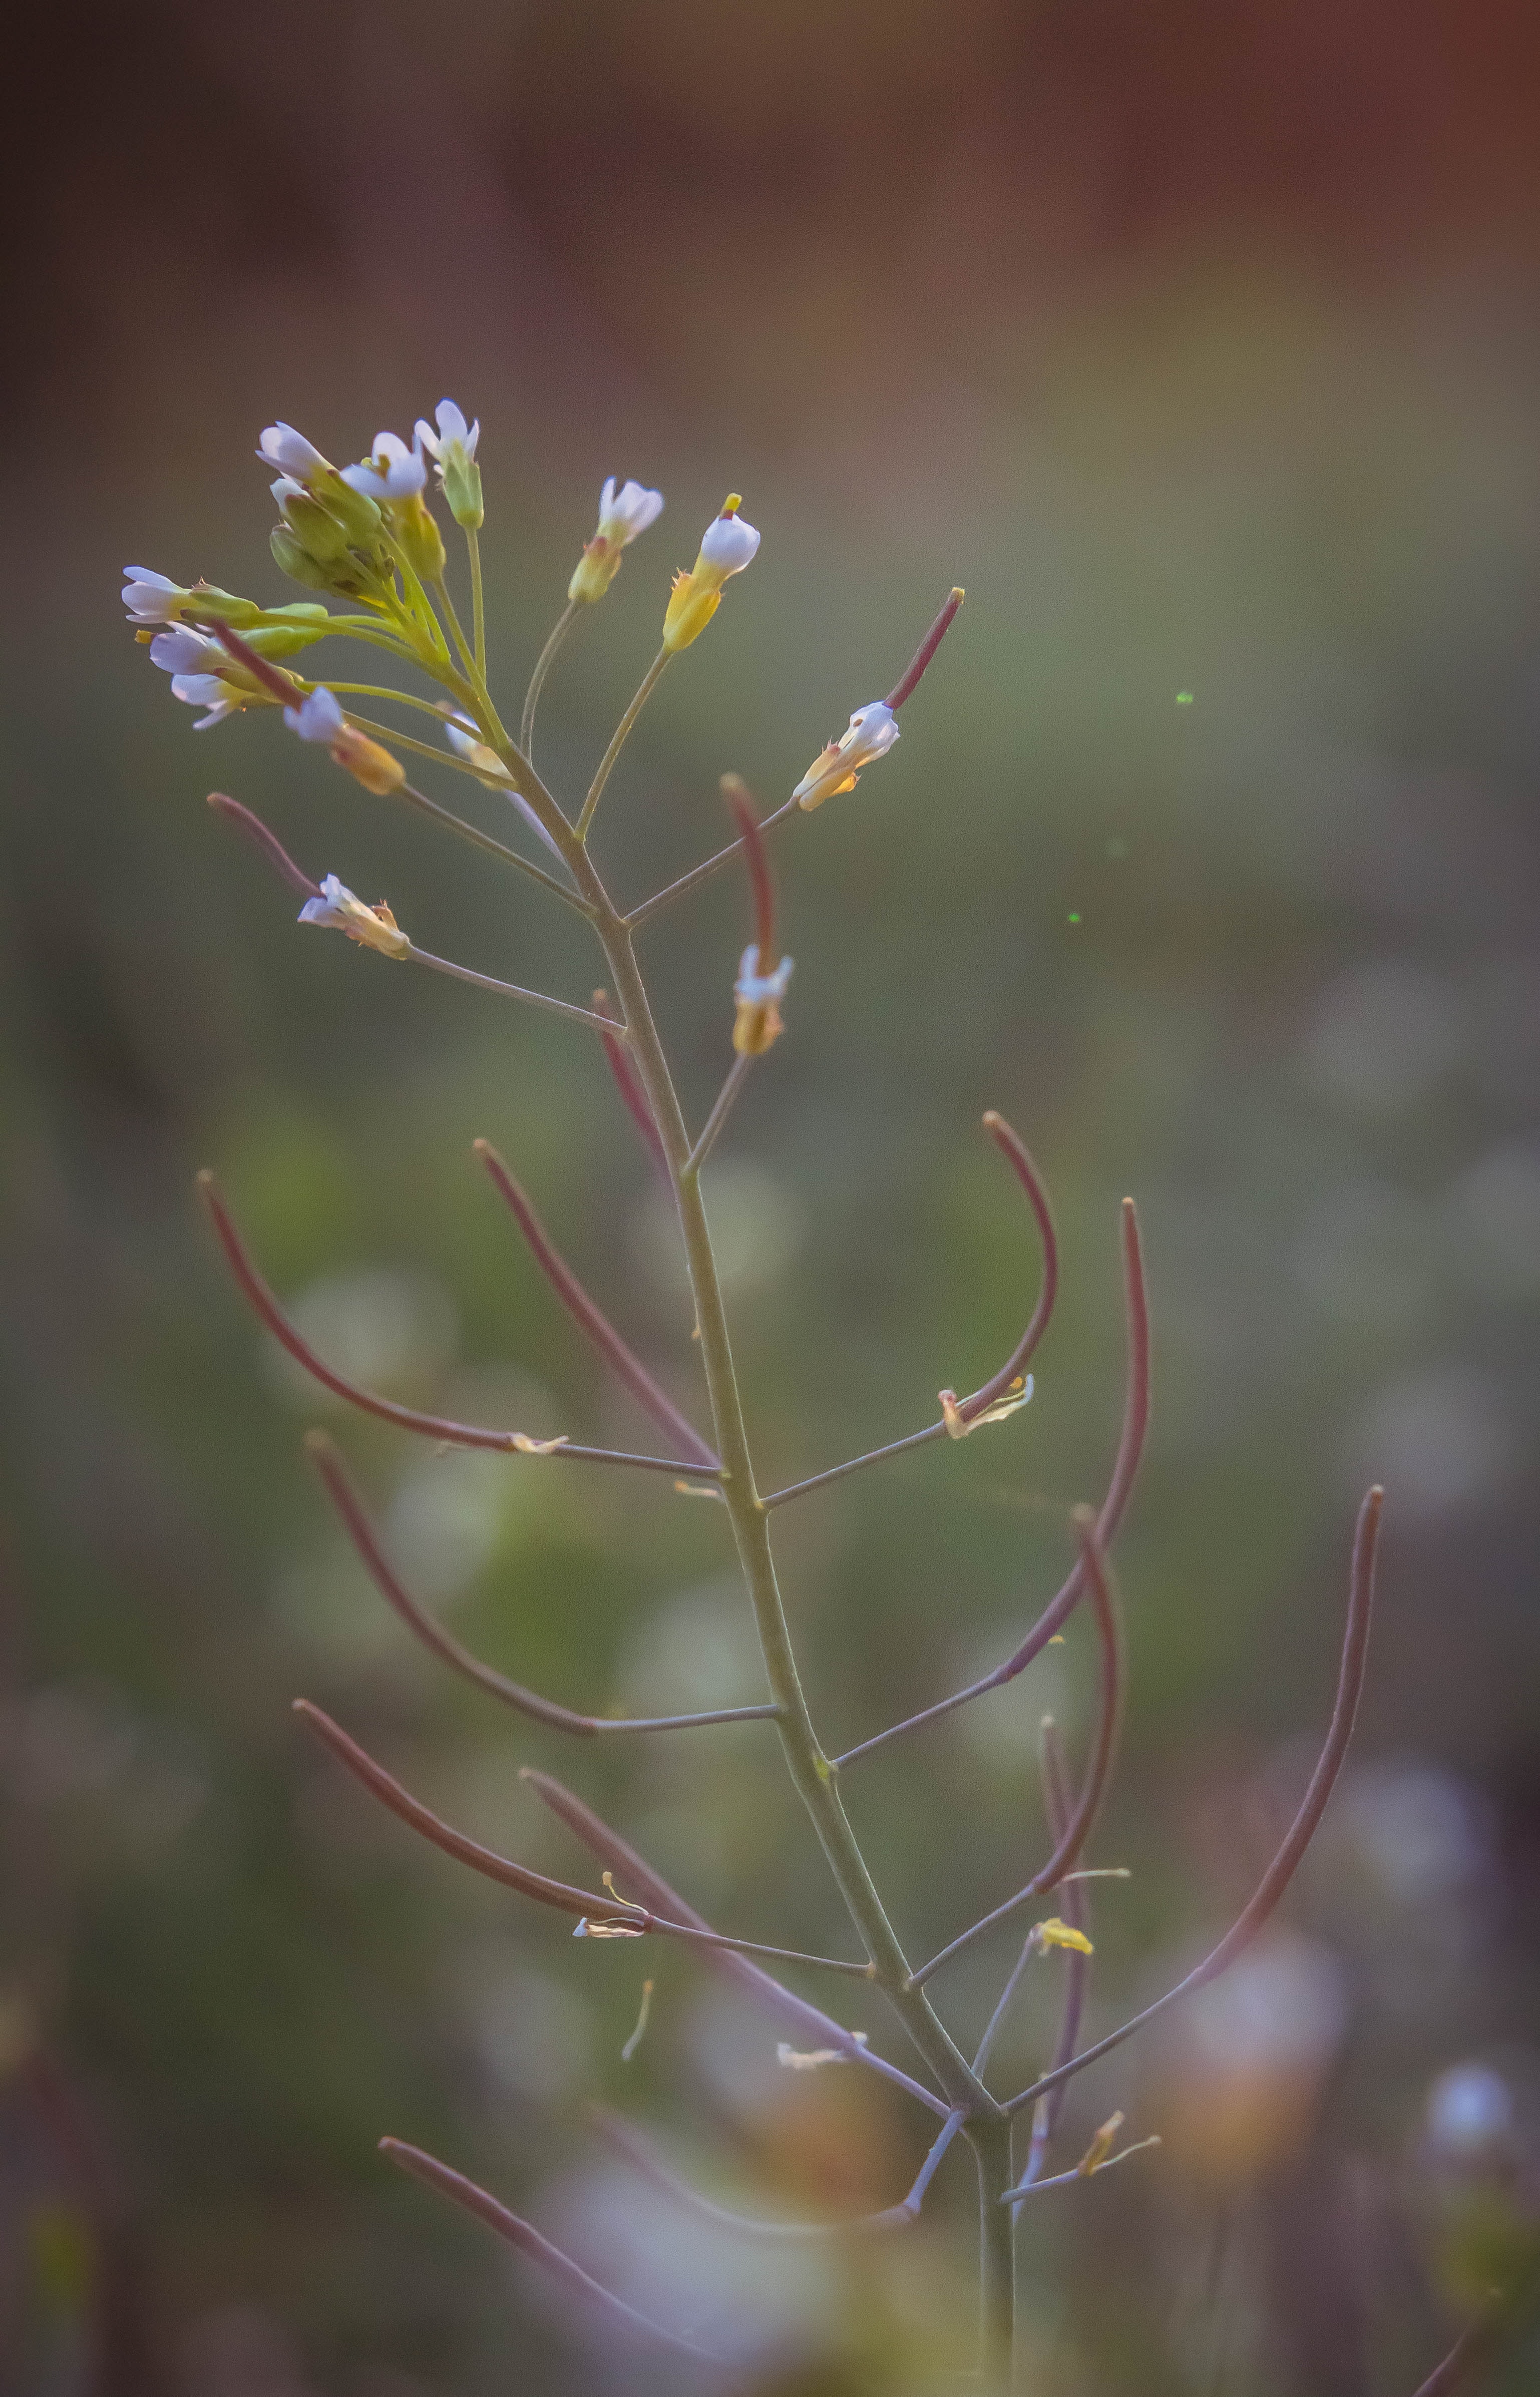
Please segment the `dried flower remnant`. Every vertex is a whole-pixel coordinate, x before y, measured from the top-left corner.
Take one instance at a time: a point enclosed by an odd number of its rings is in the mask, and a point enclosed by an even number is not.
[[[1091,1956],[1094,1951],[1091,1942],[1083,1931],[1056,1917],[1051,1917],[1037,1924],[1032,1935],[1042,1948],[1062,1948]]]
[[[779,1009],[789,984],[794,960],[784,956],[770,973],[760,973],[758,947],[752,944],[743,951],[733,990],[736,1011],[732,1039],[734,1051],[742,1057],[758,1057],[767,1053],[784,1028]]]
[[[382,902],[372,907],[359,901],[332,873],[323,878],[320,897],[307,900],[299,914],[299,922],[341,930],[349,939],[395,959],[405,959],[412,949],[410,940],[398,927],[389,907]]]
[[[345,769],[369,791],[383,796],[400,787],[406,778],[404,767],[382,746],[349,724],[333,692],[323,685],[311,690],[298,708],[285,706],[285,723],[302,741],[328,746],[334,762]]]
[[[849,2050],[836,2047],[824,2047],[810,2051],[797,2050],[786,2042],[778,2042],[776,2050],[777,2062],[783,2069],[797,2072],[814,2071],[827,2066],[846,2064],[853,2060]],[[865,2033],[857,2032],[854,2039],[862,2045],[865,2044]]]
[[[824,748],[792,793],[803,811],[811,811],[830,797],[853,789],[862,770],[888,753],[901,736],[894,713],[884,702],[871,702],[851,714],[847,731]]]
[[[962,1440],[982,1425],[994,1424],[1006,1420],[1029,1403],[1034,1394],[1035,1384],[1032,1375],[1017,1376],[1009,1385],[1004,1398],[975,1413],[965,1415],[955,1390],[944,1389],[937,1394],[947,1436],[954,1440]]]

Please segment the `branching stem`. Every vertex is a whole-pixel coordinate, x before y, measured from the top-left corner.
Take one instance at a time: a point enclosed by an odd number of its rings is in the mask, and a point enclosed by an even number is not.
[[[620,721],[597,770],[574,828],[580,841],[584,839],[604,789],[623,747],[648,700],[674,653],[666,649],[661,649]]]
[[[543,685],[552,664],[583,609],[583,601],[569,600],[548,637],[532,673],[521,713],[519,744],[526,756],[532,756],[532,734],[536,711]]]

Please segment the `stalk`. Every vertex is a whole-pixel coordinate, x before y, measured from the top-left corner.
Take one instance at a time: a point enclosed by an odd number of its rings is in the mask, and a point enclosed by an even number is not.
[[[978,2167],[981,2218],[981,2342],[984,2389],[992,2397],[1011,2397],[1014,2389],[1015,2329],[1014,2208],[1000,2202],[1012,2186],[1011,2123],[977,2120],[965,2129]]]
[[[721,1483],[755,1616],[771,1694],[780,1709],[778,1728],[791,1777],[806,1806],[838,1888],[875,1968],[875,1976],[953,2106],[991,2119],[1008,2147],[1008,2124],[939,2020],[924,1992],[910,1986],[911,1971],[846,1816],[832,1765],[817,1739],[797,1667],[773,1562],[768,1513],[757,1490],[720,1286],[690,1143],[625,923],[606,902],[595,917],[636,1065],[663,1140],[679,1213],[722,1471]]]

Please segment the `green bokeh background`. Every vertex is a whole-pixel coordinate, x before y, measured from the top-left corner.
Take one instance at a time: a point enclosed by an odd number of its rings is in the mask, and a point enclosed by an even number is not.
[[[623,2065],[644,1964],[544,1921],[379,1821],[291,1723],[302,1692],[332,1708],[416,1788],[493,1844],[575,1874],[578,1855],[516,1778],[561,1772],[629,1829],[688,1895],[746,1934],[816,1948],[849,1940],[805,1820],[757,1729],[576,1752],[449,1681],[382,1613],[300,1458],[314,1420],[341,1440],[416,1575],[461,1639],[579,1707],[727,1703],[761,1694],[718,1511],[663,1483],[424,1453],[276,1370],[218,1265],[191,1175],[216,1168],[276,1287],[398,1395],[540,1431],[652,1443],[580,1346],[473,1162],[491,1138],[579,1271],[687,1404],[700,1402],[649,1165],[583,1034],[294,929],[290,899],[201,804],[219,786],[259,810],[313,872],[388,896],[425,947],[583,1001],[596,978],[580,927],[403,812],[368,797],[267,716],[199,734],[118,625],[126,558],[276,601],[264,475],[250,453],[275,416],[355,457],[449,391],[483,423],[484,540],[499,692],[516,704],[609,472],[658,483],[668,510],[580,628],[542,703],[541,760],[558,791],[578,792],[650,656],[670,571],[731,485],[764,545],[706,636],[673,668],[607,797],[596,850],[612,888],[641,897],[721,837],[717,776],[740,771],[768,805],[850,712],[891,683],[953,581],[968,602],[903,730],[858,789],[778,836],[790,1030],[741,1103],[712,1176],[743,1372],[768,1486],[898,1436],[1016,1336],[1036,1288],[1021,1202],[977,1118],[1001,1107],[1029,1139],[1056,1196],[1065,1264],[1030,1410],[964,1448],[935,1447],[790,1509],[779,1524],[788,1602],[816,1719],[840,1748],[996,1661],[1018,1640],[1071,1554],[1067,1510],[1096,1498],[1117,1439],[1121,1349],[1118,1207],[1138,1199],[1155,1305],[1157,1412],[1120,1556],[1134,1669],[1120,1792],[1099,1841],[1132,1882],[1099,1899],[1093,2021],[1154,1990],[1235,1910],[1328,1711],[1352,1516],[1363,1484],[1389,1487],[1381,1620],[1353,1779],[1289,1906],[1290,1933],[1333,1983],[1336,2028],[1217,2162],[1214,2054],[1179,2041],[1088,2076],[1066,2141],[1124,2106],[1166,2151],[1024,2232],[1034,2387],[1056,2393],[1396,2397],[1430,2367],[1474,2288],[1532,2268],[1540,2098],[1535,1935],[1540,1912],[1534,1448],[1540,1109],[1533,24],[1518,8],[277,7],[236,27],[187,8],[36,27],[7,459],[10,797],[4,812],[5,1903],[0,2000],[0,2387],[7,2397],[428,2397],[428,2392],[651,2390],[641,2359],[590,2346],[475,2230],[390,2173],[382,2131],[420,2140],[550,2226],[614,2277],[618,2242],[676,2249],[686,2312],[698,2235],[603,2163],[583,2107],[596,2096],[654,2120],[690,2169],[745,2204],[834,2213],[894,2202],[925,2143],[851,2074],[776,2075],[773,2036],[674,1955],[644,1959],[659,1984],[645,2042]],[[1041,1847],[1038,1719],[1084,1732],[1089,1658],[1079,1627],[1011,1691],[862,1769],[848,1801],[911,1953],[929,1953],[1023,1876]],[[896,2253],[796,2283],[764,2387],[837,2391],[946,2387],[964,2355],[972,2193],[964,2159],[937,2181],[929,2226]],[[697,1121],[726,1064],[743,890],[729,877],[658,922],[645,963]],[[1491,2064],[1518,2111],[1503,2172],[1430,2156],[1430,2084],[1462,2060]],[[944,1989],[958,2034],[977,2036],[1011,1951],[958,1963]],[[1016,2086],[1052,2038],[1048,1974],[999,2054]],[[500,829],[498,801],[446,776],[435,793]]]

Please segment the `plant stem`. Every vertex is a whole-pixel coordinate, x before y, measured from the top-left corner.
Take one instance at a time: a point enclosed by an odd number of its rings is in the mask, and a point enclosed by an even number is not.
[[[485,609],[483,580],[477,530],[466,526],[465,530],[473,598],[473,637],[475,672],[485,680],[487,660],[486,654]]]
[[[989,2397],[1012,2397],[1014,2366],[1014,2207],[999,2203],[1012,2186],[1011,2124],[975,2119],[964,2127],[978,2166],[981,2216],[981,2340],[984,2389]]]
[[[674,652],[662,648],[617,727],[590,788],[575,827],[579,839],[584,838],[602,793],[623,746]]]
[[[481,670],[479,656],[466,640],[444,578],[441,574],[435,581],[434,593],[448,623],[462,666],[473,678],[480,677]]]
[[[569,600],[548,638],[535,665],[526,695],[521,716],[519,744],[527,757],[532,755],[532,733],[536,708],[549,669],[582,609],[583,602]]]
[[[847,1819],[831,1766],[817,1739],[794,1657],[771,1553],[768,1517],[756,1487],[720,1286],[689,1137],[625,923],[606,902],[595,918],[624,1017],[628,1040],[664,1146],[679,1212],[722,1470],[720,1480],[755,1614],[771,1694],[782,1710],[778,1728],[791,1777],[810,1815],[836,1881],[887,1996],[953,2105],[1000,2124],[1000,2112],[943,2027],[923,1992],[910,1987],[910,1970]]]

